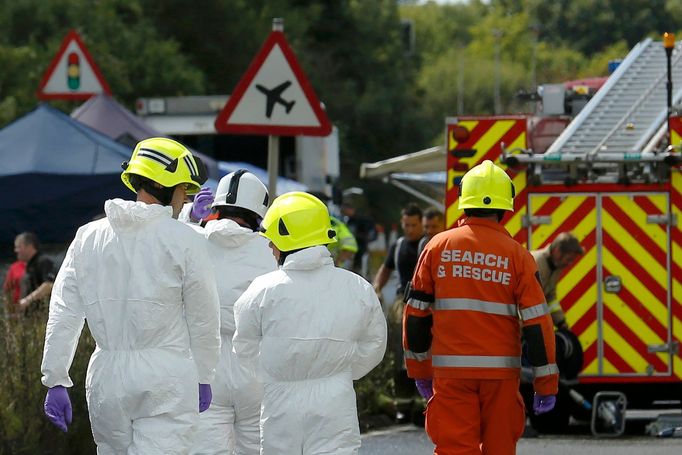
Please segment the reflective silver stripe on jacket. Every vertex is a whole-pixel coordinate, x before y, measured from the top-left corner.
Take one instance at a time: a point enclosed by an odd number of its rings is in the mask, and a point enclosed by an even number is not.
[[[522,320],[526,321],[537,317],[549,314],[550,310],[547,304],[543,302],[543,303],[524,309],[520,310]]]
[[[428,309],[431,305],[431,303],[420,300],[413,298],[409,298],[407,304],[415,308],[420,310],[424,310]]]
[[[431,354],[430,351],[429,351],[422,353],[416,353],[412,351],[406,350],[405,349],[404,354],[405,359],[409,359],[419,361],[423,361],[427,360],[431,358]]]
[[[475,299],[463,298],[448,298],[446,299],[437,299],[435,305],[435,310],[469,310],[492,314],[518,317],[517,305],[513,304],[508,304],[484,301]]]
[[[437,367],[471,367],[494,368],[520,368],[521,364],[521,357],[503,356],[469,356],[447,355],[432,355],[432,366]]]
[[[555,363],[549,364],[539,367],[532,367],[534,377],[541,377],[559,373],[558,366]]]

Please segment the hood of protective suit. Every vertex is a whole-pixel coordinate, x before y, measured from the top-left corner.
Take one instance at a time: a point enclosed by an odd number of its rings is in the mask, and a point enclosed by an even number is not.
[[[105,202],[104,209],[110,224],[115,231],[119,231],[134,228],[141,223],[146,223],[155,218],[168,218],[172,217],[172,207],[155,204],[148,204],[143,202],[118,199],[108,200]]]
[[[301,250],[286,257],[284,264],[282,267],[283,270],[311,270],[319,268],[323,266],[333,266],[333,260],[329,251],[326,246],[316,246]]]
[[[230,219],[220,219],[211,221],[207,223],[204,229],[205,237],[211,242],[226,248],[236,248],[243,245],[259,235],[248,228],[242,227],[236,222]]]

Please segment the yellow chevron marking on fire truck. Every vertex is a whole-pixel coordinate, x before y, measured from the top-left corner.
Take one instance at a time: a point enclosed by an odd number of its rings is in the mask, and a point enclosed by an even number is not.
[[[682,247],[675,242],[671,242],[672,248],[672,258],[674,263],[680,264],[680,258],[682,258]],[[680,218],[680,214],[678,214],[678,221]],[[678,295],[682,298],[682,294]]]
[[[556,232],[557,227],[561,226],[587,198],[584,196],[572,196],[564,199],[558,207],[551,214],[551,224],[545,225],[539,225],[533,233],[533,240],[532,244],[534,249],[538,245],[542,245],[550,236]]]
[[[532,209],[532,213],[535,214],[550,198],[550,196],[548,196],[540,194],[533,194],[531,198],[531,202],[530,204]]]
[[[604,300],[604,305],[607,307],[632,330],[632,332],[636,334],[638,338],[647,344],[661,344],[665,342],[661,337],[656,334],[642,319],[641,317],[634,312],[630,306],[621,299],[617,294],[613,294],[610,298]]]
[[[602,374],[613,374],[618,373],[618,371],[613,364],[606,359],[603,359],[602,363],[603,365],[603,369]]]
[[[481,161],[485,154],[487,154],[516,123],[516,120],[498,120],[488,129],[474,145],[472,149],[476,149],[476,153],[473,157],[459,160],[469,163],[470,168]]]
[[[451,169],[448,169],[447,174],[447,178],[446,185],[447,191],[449,191],[455,186],[454,183],[454,178],[462,174]]]
[[[522,208],[514,213],[505,224],[505,228],[507,229],[511,236],[516,236],[521,229],[525,229],[522,224],[522,220],[527,211],[527,204],[524,204]],[[513,183],[515,187],[517,196],[525,187],[526,175],[526,171],[520,171],[513,179]]]
[[[565,313],[569,325],[573,325],[586,313],[596,305],[597,299],[597,286],[595,282],[585,291]],[[559,302],[562,302],[561,298],[559,298]]]
[[[579,335],[579,340],[583,350],[587,350],[592,344],[597,342],[598,339],[597,322],[593,321],[590,325],[584,332]],[[595,356],[595,359],[587,366],[583,369],[582,374],[598,374],[598,357]]]
[[[653,195],[646,197],[650,202],[656,206],[661,213],[668,213],[668,198],[664,195]]]
[[[457,125],[466,128],[470,132],[476,127],[479,122],[475,120],[465,120],[457,122]],[[451,134],[448,134],[448,150],[452,150],[460,144],[453,138]]]
[[[605,266],[613,275],[621,277],[622,283],[639,301],[656,319],[660,323],[666,328],[668,325],[668,316],[667,305],[657,299],[649,290],[649,289],[640,282],[637,276],[633,275],[629,269],[621,264],[621,262],[607,249],[603,247],[602,254]],[[612,294],[606,294],[607,296]]]
[[[633,200],[627,196],[611,196],[610,198],[642,231],[646,232],[647,236],[659,246],[665,252],[668,239],[666,231],[661,229],[658,225],[647,223],[647,213]],[[666,196],[661,195],[659,196],[651,196],[647,198],[654,203],[660,202],[667,206]],[[666,206],[662,211],[666,214],[668,211]]]
[[[594,231],[596,224],[596,206],[584,217],[582,221],[578,223],[572,231],[573,234],[577,237],[579,241],[584,241],[582,240]]]
[[[446,215],[446,219],[449,227],[456,227],[457,223],[456,222],[457,220],[463,212],[458,209],[458,201],[454,201],[456,202],[452,204],[447,208]]]
[[[664,288],[666,288],[667,274],[666,268],[657,261],[649,254],[648,250],[644,248],[630,232],[624,229],[606,210],[602,211],[603,228],[611,237],[615,241],[637,261],[649,274],[654,279]]]
[[[592,273],[592,279],[596,279],[596,273],[591,271],[597,262],[597,248],[591,248],[585,252],[585,254],[579,257],[576,262],[570,270],[566,272],[557,285],[557,294],[559,301],[567,295],[588,273]],[[596,302],[596,294],[594,302]]]
[[[675,130],[671,130],[671,141],[670,141],[672,145],[679,145],[682,140],[682,135]]]
[[[682,194],[682,170],[677,170],[672,172],[671,178],[671,182],[672,186],[677,192]]]
[[[604,340],[621,358],[624,361],[636,372],[641,373],[645,373],[649,363],[641,356],[639,352],[632,347],[616,330],[612,328],[608,322],[604,321],[603,328]],[[608,371],[608,373],[616,373],[619,371]]]

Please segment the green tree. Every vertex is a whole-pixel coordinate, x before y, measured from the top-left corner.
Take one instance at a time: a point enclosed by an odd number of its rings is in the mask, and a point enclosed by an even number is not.
[[[162,38],[156,29],[154,21],[144,14],[141,2],[137,0],[105,0],[94,2],[83,0],[23,0],[19,2],[3,1],[3,13],[0,17],[0,60],[3,70],[0,76],[0,104],[3,108],[0,122],[5,122],[34,108],[36,101],[35,94],[41,77],[69,29],[77,29],[116,97],[131,105],[137,97],[202,93],[204,89],[203,73],[191,64],[180,51],[178,42],[171,38]],[[66,109],[73,108],[73,103],[55,103]]]

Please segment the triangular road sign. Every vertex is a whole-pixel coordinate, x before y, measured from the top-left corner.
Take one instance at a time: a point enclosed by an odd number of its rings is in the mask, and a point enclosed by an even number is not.
[[[39,99],[48,100],[52,99],[83,100],[93,95],[104,93],[111,95],[110,89],[80,37],[75,30],[71,30],[63,40],[60,48],[44,74],[37,93]]]
[[[283,136],[293,135],[326,136],[331,133],[331,125],[326,114],[286,40],[283,32],[276,30],[271,33],[230,96],[225,106],[215,120],[216,131],[227,133],[256,134]]]

